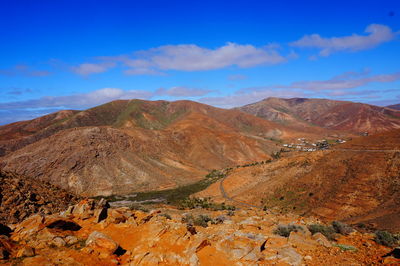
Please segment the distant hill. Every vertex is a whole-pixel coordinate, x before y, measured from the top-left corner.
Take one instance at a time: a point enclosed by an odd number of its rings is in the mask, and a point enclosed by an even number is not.
[[[372,136],[356,138],[344,144],[340,144],[331,151],[305,152],[283,158],[268,164],[254,166],[235,170],[224,182],[224,187],[227,194],[236,200],[250,204],[272,208],[276,207],[285,212],[295,212],[317,216],[325,220],[340,220],[355,224],[363,223],[369,227],[391,230],[397,232],[400,228],[400,185],[399,181],[400,163],[400,130],[394,130]],[[231,203],[221,196],[219,184],[218,182],[196,196],[203,197],[212,197],[216,200]]]
[[[314,132],[297,132],[288,127],[247,114],[239,110],[227,110],[189,101],[168,102],[164,101],[121,100],[112,102],[83,111],[63,111],[29,121],[19,122],[0,127],[0,147],[1,155],[0,168],[52,183],[75,193],[87,196],[117,194],[174,187],[201,179],[208,171],[236,165],[246,162],[267,159],[271,153],[279,148],[276,141],[282,138],[301,136],[313,136]]]
[[[245,112],[252,114],[270,121],[278,122],[282,124],[300,127],[313,125],[333,130],[343,130],[355,133],[365,132],[374,133],[393,129],[400,128],[400,111],[366,104],[343,101],[338,101],[322,99],[294,98],[290,99],[274,98],[270,97],[259,102],[240,107],[239,109]]]
[[[395,109],[396,110],[400,110],[400,104],[396,104],[394,105],[390,105],[386,107],[388,108]]]

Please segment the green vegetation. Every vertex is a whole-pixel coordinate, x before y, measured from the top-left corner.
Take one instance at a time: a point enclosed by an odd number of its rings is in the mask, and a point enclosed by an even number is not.
[[[131,100],[124,110],[119,113],[117,118],[114,124],[117,127],[122,126],[124,122],[130,119],[134,120],[135,124],[140,127],[147,129],[160,129],[164,128],[187,112],[187,109],[180,109],[173,112],[168,110],[169,102],[162,102],[155,106],[148,104],[140,100]]]
[[[173,219],[172,218],[168,213],[163,213],[158,216],[160,216],[164,217],[169,220]]]
[[[333,221],[332,224],[332,226],[336,233],[342,234],[343,235],[347,235],[353,232],[354,230],[353,228],[346,224],[338,221]]]
[[[195,217],[191,214],[189,214],[182,217],[182,222],[191,225],[206,227],[208,227],[208,222],[215,223],[213,219],[207,215],[205,215],[201,214]]]
[[[314,224],[309,225],[308,228],[309,230],[312,234],[319,233],[323,234],[326,238],[330,240],[334,240],[335,238],[335,234],[338,234],[347,235],[354,231],[354,229],[348,225],[338,221],[334,221],[333,220],[332,225]]]
[[[333,244],[333,246],[337,247],[344,251],[357,251],[357,248],[353,246],[349,245],[339,244]]]
[[[289,236],[291,232],[295,232],[304,231],[304,230],[301,226],[289,224],[290,225],[280,225],[275,229],[273,233],[284,237],[289,237]]]
[[[375,232],[375,236],[374,241],[379,244],[382,245],[390,247],[393,247],[399,244],[400,244],[400,235],[396,235],[386,231],[379,231],[379,230]]]
[[[220,210],[228,210],[232,211],[235,210],[235,206],[225,205],[225,203],[218,204],[211,201],[211,198],[204,198],[206,199],[200,198],[188,198],[181,201],[180,200],[178,207],[181,209],[191,209],[200,208],[207,209],[215,211]]]
[[[330,240],[334,240],[336,231],[335,230],[332,226],[330,226],[319,224],[312,224],[308,226],[309,231],[313,234],[319,233],[323,234],[326,238]]]
[[[228,168],[220,171],[215,170],[211,171],[205,178],[195,183],[178,187],[173,189],[163,190],[144,192],[139,192],[130,196],[117,196],[117,195],[105,197],[97,197],[98,199],[103,198],[107,199],[109,202],[113,202],[122,200],[127,201],[138,202],[144,204],[151,204],[155,202],[163,202],[183,208],[194,206],[200,207],[208,205],[212,208],[216,208],[223,209],[222,204],[219,208],[217,204],[211,204],[209,199],[203,200],[200,204],[200,201],[195,199],[190,199],[189,196],[205,189],[210,185],[215,182],[227,176],[232,169],[233,168]],[[138,208],[142,205],[136,203],[130,208]],[[227,205],[224,209],[228,209]]]

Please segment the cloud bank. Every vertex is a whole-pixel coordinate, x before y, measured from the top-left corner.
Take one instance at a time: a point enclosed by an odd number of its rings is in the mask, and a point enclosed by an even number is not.
[[[213,49],[205,48],[192,44],[168,45],[152,48],[147,50],[137,51],[130,55],[110,56],[97,57],[97,63],[85,63],[72,67],[72,71],[81,75],[88,75],[97,73],[101,73],[119,64],[125,67],[124,73],[128,75],[159,75],[171,70],[180,71],[202,71],[220,69],[232,66],[242,68],[247,68],[262,65],[271,65],[285,62],[289,59],[281,55],[277,52],[275,46],[256,47],[248,44],[244,45],[229,42],[223,46]],[[292,58],[292,55],[287,56]]]
[[[388,26],[379,24],[370,24],[365,30],[366,35],[353,34],[350,36],[336,37],[332,37],[328,38],[322,37],[318,34],[306,35],[300,39],[289,44],[294,47],[307,48],[315,48],[320,49],[319,56],[328,56],[335,52],[348,51],[354,52],[356,51],[367,50],[378,46],[383,43],[388,42],[394,39],[398,33],[393,32]]]

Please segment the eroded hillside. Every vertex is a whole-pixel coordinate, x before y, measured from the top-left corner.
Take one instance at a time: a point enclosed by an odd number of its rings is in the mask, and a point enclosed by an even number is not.
[[[263,207],[274,208],[287,212],[296,212],[302,214],[315,215],[325,220],[343,220],[354,224],[359,223],[367,224],[372,228],[378,228],[396,231],[400,229],[400,214],[399,210],[400,198],[400,130],[390,132],[368,137],[362,137],[336,147],[330,151],[326,151],[294,153],[271,163],[237,169],[223,181],[223,186],[227,194],[235,200]],[[196,195],[203,197],[211,196],[218,201],[230,201],[221,194],[220,183],[216,183]]]

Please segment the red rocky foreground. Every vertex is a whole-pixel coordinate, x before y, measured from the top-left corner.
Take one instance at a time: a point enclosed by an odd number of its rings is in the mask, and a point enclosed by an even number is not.
[[[311,234],[306,225],[317,223],[317,219],[300,217],[293,215],[278,215],[254,209],[231,211],[209,211],[201,209],[186,211],[177,210],[166,206],[146,213],[146,212],[124,208],[113,209],[103,200],[97,203],[91,200],[84,200],[61,213],[50,215],[33,215],[18,224],[8,226],[1,225],[0,248],[0,261],[2,265],[152,265],[160,264],[165,265],[378,265],[383,264],[394,265],[400,262],[396,257],[399,250],[379,245],[373,241],[373,235],[353,232],[348,235],[336,235],[334,239],[328,240],[322,233]],[[289,233],[288,238],[274,233],[278,225],[296,224],[297,230]]]

